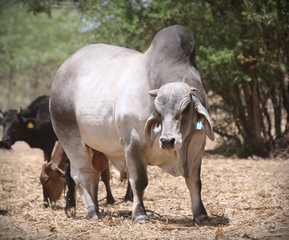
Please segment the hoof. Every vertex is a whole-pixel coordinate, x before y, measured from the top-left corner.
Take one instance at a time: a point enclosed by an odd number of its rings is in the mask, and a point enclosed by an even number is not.
[[[76,215],[76,208],[68,208],[70,209],[66,209],[65,212],[65,213],[68,218],[73,217]]]
[[[43,204],[44,207],[47,208],[49,207],[49,203],[45,201]]]
[[[112,197],[107,197],[107,204],[112,205],[116,202],[114,198]]]
[[[205,222],[209,220],[209,218],[207,214],[204,214],[200,215],[197,217],[193,219],[196,223],[201,223]]]
[[[92,215],[91,214],[87,214],[86,217],[87,220],[92,221],[98,221],[99,219],[99,218],[96,214]]]
[[[98,221],[99,219],[100,218],[96,215],[94,216],[93,217],[88,220],[90,221]]]
[[[135,221],[133,222],[141,223],[145,223],[151,220],[150,219],[147,215],[139,215],[137,216],[133,219]]]
[[[93,210],[91,209],[87,211],[86,218],[88,220],[95,221],[99,220],[99,216],[98,215],[94,209]]]

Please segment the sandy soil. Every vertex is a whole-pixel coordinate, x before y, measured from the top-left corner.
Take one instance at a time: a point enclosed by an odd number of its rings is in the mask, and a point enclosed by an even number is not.
[[[44,208],[42,204],[42,191],[39,178],[43,157],[41,150],[31,149],[24,143],[17,143],[12,152],[0,151],[0,239],[289,239],[289,160],[252,159],[248,160],[240,159],[226,159],[220,156],[208,155],[204,156],[202,171],[203,187],[202,195],[204,204],[211,218],[210,222],[200,225],[193,223],[191,214],[189,194],[183,179],[170,176],[157,168],[149,167],[149,185],[146,190],[144,204],[154,221],[144,224],[136,224],[131,221],[131,203],[122,201],[126,188],[126,184],[119,181],[118,173],[113,169],[112,174],[112,190],[117,202],[113,205],[106,205],[104,187],[101,182],[100,187],[100,197],[101,219],[96,222],[86,221],[81,199],[78,196],[76,217],[67,218],[63,210],[64,198],[59,201],[56,209]]]

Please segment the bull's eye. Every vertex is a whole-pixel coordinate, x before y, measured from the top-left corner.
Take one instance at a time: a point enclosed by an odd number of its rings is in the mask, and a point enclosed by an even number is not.
[[[49,180],[49,177],[44,177],[46,178],[41,179],[41,182],[44,184],[48,184]]]
[[[157,121],[155,127],[156,125],[156,128],[160,127],[160,123],[161,122]]]

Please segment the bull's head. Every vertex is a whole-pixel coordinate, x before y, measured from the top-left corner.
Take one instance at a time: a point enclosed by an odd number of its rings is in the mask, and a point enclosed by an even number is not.
[[[11,145],[13,145],[14,144],[18,135],[17,129],[19,124],[19,121],[17,117],[17,110],[15,109],[11,109],[3,112],[1,110],[1,113],[3,117],[1,117],[1,124],[3,127],[3,134],[1,142],[2,147],[7,149],[11,149]]]
[[[24,139],[27,134],[27,132],[32,130],[35,126],[35,122],[34,118],[24,118],[22,115],[22,110],[18,111],[15,109],[12,109],[2,112],[3,117],[1,117],[1,124],[3,127],[3,135],[1,143],[4,147],[9,149],[16,141],[20,141]]]
[[[155,109],[147,121],[145,127],[145,133],[146,141],[152,145],[156,137],[160,134],[159,142],[159,146],[164,149],[171,150],[176,150],[181,149],[183,141],[192,135],[194,131],[203,131],[212,141],[214,138],[214,132],[213,132],[209,114],[205,108],[194,94],[197,90],[188,86],[186,83],[169,83],[164,85],[159,89],[149,91],[149,94],[155,98],[154,105]]]

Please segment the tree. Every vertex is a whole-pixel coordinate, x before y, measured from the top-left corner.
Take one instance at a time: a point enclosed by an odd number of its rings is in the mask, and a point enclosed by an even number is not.
[[[80,21],[76,9],[55,9],[51,18],[46,14],[40,14],[36,16],[27,12],[21,3],[14,1],[1,2],[0,17],[0,90],[1,94],[0,109],[7,108],[24,106],[37,96],[45,94],[49,94],[51,79],[57,69],[64,60],[74,51],[78,48],[83,45],[80,36],[75,39],[75,33],[80,26]]]
[[[256,154],[262,156],[268,156],[270,148],[275,141],[288,131],[288,127],[282,129],[282,120],[287,114],[287,125],[288,123],[288,109],[286,109],[288,92],[285,81],[288,75],[288,61],[286,54],[289,45],[288,32],[289,28],[288,13],[288,3],[284,1],[247,1],[226,3],[226,8],[223,1],[215,1],[206,5],[213,21],[209,29],[213,38],[203,38],[203,44],[200,48],[200,57],[207,82],[207,85],[222,97],[226,112],[231,113],[233,125],[237,127],[237,132],[228,135],[226,122],[218,122],[215,130],[223,136],[234,139],[238,138],[238,143],[242,145],[242,156]],[[282,111],[285,107],[286,111]]]

